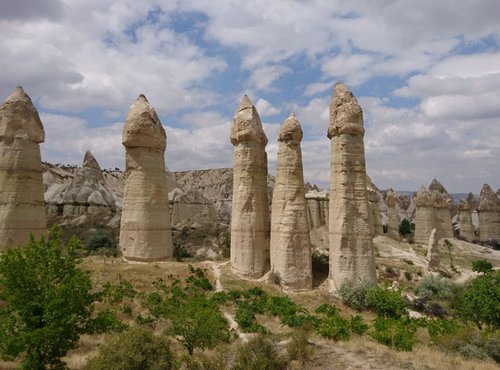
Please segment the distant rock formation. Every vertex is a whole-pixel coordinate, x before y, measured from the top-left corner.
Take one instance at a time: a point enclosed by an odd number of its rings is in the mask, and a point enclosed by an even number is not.
[[[418,192],[415,199],[416,205],[415,228],[415,242],[424,245],[428,243],[429,239],[431,233],[434,228],[434,213],[433,200],[431,194],[423,185]]]
[[[449,204],[447,200],[443,194],[436,191],[431,191],[432,196],[434,212],[434,226],[437,230],[436,233],[436,237],[438,240],[442,238],[453,238],[453,229],[451,221],[451,217],[450,213]]]
[[[9,247],[28,243],[31,233],[36,239],[47,233],[46,217],[43,191],[42,168],[39,144],[44,142],[45,134],[39,115],[30,98],[20,86],[13,92],[0,107],[0,252]]]
[[[467,196],[466,201],[469,205],[470,206],[470,210],[473,211],[477,209],[478,201],[478,200],[475,195],[471,192],[469,192]]]
[[[364,282],[376,282],[376,276],[372,234],[369,224],[370,220],[367,193],[367,179],[365,161],[363,137],[365,131],[363,125],[363,112],[356,99],[343,83],[337,83],[334,88],[332,101],[330,107],[330,123],[327,135],[331,142],[330,199],[329,233],[330,287],[333,291],[339,289],[342,284],[347,281],[357,284]]]
[[[400,239],[399,234],[399,227],[400,221],[399,216],[396,210],[396,202],[397,196],[393,190],[389,189],[386,194],[386,202],[388,209],[387,237],[388,236],[393,239],[398,240]]]
[[[460,226],[460,236],[464,238],[468,241],[472,241],[472,240],[476,239],[474,233],[474,227],[472,221],[471,213],[471,209],[468,202],[462,199],[458,205],[458,219]]]
[[[382,221],[380,200],[383,199],[381,194],[378,188],[374,185],[369,176],[367,176],[367,193],[369,209],[370,221],[370,229],[374,237],[377,235],[383,235],[383,225]]]
[[[329,209],[329,195],[327,190],[320,191],[316,190],[306,192],[306,197],[308,212],[309,228],[313,229],[328,225]]]
[[[480,194],[479,202],[477,208],[479,220],[479,234],[481,240],[500,240],[500,200],[496,194],[488,184],[484,184]]]
[[[270,221],[269,202],[267,184],[267,155],[265,150],[267,139],[262,127],[259,115],[247,96],[245,95],[242,100],[233,119],[230,138],[234,147],[233,172],[233,186],[231,232],[231,265],[233,270],[240,275],[252,278],[259,278],[270,269]]]
[[[431,232],[428,242],[428,249],[427,258],[429,262],[428,267],[429,270],[434,271],[438,270],[440,266],[440,258],[437,234],[437,230],[434,228]]]
[[[305,195],[301,148],[300,144],[303,134],[299,123],[293,113],[282,124],[278,138],[279,143],[277,155],[276,180],[273,195],[271,218],[270,250],[271,260],[271,268],[279,277],[281,285],[287,289],[299,291],[312,289],[312,272],[311,247],[308,223],[307,207]]]
[[[207,224],[214,224],[218,222],[218,218],[214,204],[198,191],[191,189],[185,192],[177,188],[176,191],[169,193],[169,198],[172,194],[171,202],[173,203],[172,214],[172,225],[178,228],[189,226],[190,227],[195,227]]]
[[[123,129],[122,142],[126,149],[126,174],[120,232],[120,247],[124,258],[128,260],[148,261],[170,259],[173,253],[173,249],[164,154],[166,147],[166,134],[155,111],[149,104],[145,96],[141,94],[136,102],[130,107]]]
[[[71,181],[63,194],[61,201],[63,208],[63,217],[68,218],[74,218],[80,216],[93,216],[106,218],[116,213],[116,203],[112,193],[108,189],[101,169],[98,163],[89,150],[85,154],[82,167],[75,170],[74,175]]]

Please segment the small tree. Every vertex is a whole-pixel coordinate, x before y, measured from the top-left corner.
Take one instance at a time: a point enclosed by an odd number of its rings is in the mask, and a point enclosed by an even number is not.
[[[472,262],[472,270],[476,272],[484,273],[488,273],[492,271],[493,271],[493,266],[490,262],[485,259],[481,260],[477,260]]]
[[[412,233],[412,229],[410,221],[405,218],[405,219],[402,220],[399,226],[399,234],[403,236],[407,236],[411,234]]]
[[[92,329],[92,304],[98,297],[91,293],[92,286],[89,273],[76,267],[79,261],[74,251],[80,244],[76,239],[72,239],[65,248],[61,246],[60,232],[52,231],[47,241],[43,237],[38,241],[31,240],[26,247],[10,249],[0,257],[0,357],[7,360],[12,360],[24,353],[20,368],[29,369],[64,368],[65,364],[61,359],[69,350],[75,347],[81,334]]]

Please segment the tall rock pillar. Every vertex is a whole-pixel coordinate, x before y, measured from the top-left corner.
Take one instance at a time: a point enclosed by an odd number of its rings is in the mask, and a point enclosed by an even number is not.
[[[434,229],[435,221],[433,202],[432,196],[430,192],[423,186],[422,186],[418,192],[415,199],[416,204],[415,227],[415,243],[427,245],[432,231]]]
[[[453,229],[449,207],[447,200],[443,194],[438,192],[431,192],[432,196],[434,211],[434,226],[437,230],[436,235],[437,240],[444,238],[453,238]]]
[[[126,174],[120,232],[120,247],[124,258],[128,260],[145,261],[163,260],[172,258],[173,250],[167,183],[164,155],[166,147],[166,134],[155,111],[150,105],[144,95],[140,95],[135,103],[131,106],[126,119],[122,136],[122,143],[126,149]]]
[[[458,217],[460,225],[460,236],[464,238],[468,241],[472,241],[476,239],[474,233],[474,227],[472,221],[470,204],[467,201],[462,199],[458,205]]]
[[[497,195],[493,191],[488,184],[484,184],[480,194],[479,202],[477,207],[479,222],[479,228],[480,240],[500,240],[500,200]]]
[[[331,142],[330,204],[329,229],[330,277],[330,287],[332,291],[337,290],[344,282],[349,281],[356,284],[363,282],[376,282],[376,275],[372,235],[369,224],[370,220],[367,196],[367,190],[365,161],[363,137],[364,133],[362,110],[352,93],[341,83],[337,83],[334,88],[332,101],[330,107],[330,123],[327,135]]]
[[[294,290],[312,290],[312,273],[311,250],[308,222],[307,207],[305,196],[301,148],[300,143],[303,136],[302,130],[293,112],[289,118],[284,121],[281,127],[278,138],[279,144],[277,158],[276,177],[272,201],[270,246],[271,254],[271,269],[279,276],[281,285],[286,288]]]
[[[46,218],[43,185],[41,157],[39,144],[44,142],[45,134],[39,115],[30,98],[20,86],[12,93],[0,107],[0,252],[12,246],[28,243],[31,233],[36,239],[47,232]]]
[[[391,188],[387,193],[386,198],[386,202],[388,209],[388,214],[387,235],[391,238],[398,240],[400,239],[399,233],[399,229],[400,219],[398,214],[396,210],[396,201],[397,195]]]
[[[259,278],[270,269],[270,225],[269,204],[267,184],[267,155],[265,149],[267,138],[263,130],[259,115],[247,96],[245,95],[242,100],[233,119],[233,124],[231,130],[230,140],[234,147],[233,168],[233,190],[231,224],[231,246],[230,253],[232,269],[238,274],[253,278]]]

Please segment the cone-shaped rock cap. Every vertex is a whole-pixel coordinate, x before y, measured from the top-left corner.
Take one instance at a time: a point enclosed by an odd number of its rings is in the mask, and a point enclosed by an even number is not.
[[[150,105],[145,96],[141,94],[135,103],[130,107],[124,126],[122,137],[122,143],[124,146],[129,148],[138,147],[150,148],[164,151],[166,147],[166,133],[155,111]]]
[[[279,142],[286,141],[291,141],[300,142],[303,137],[303,133],[299,122],[296,118],[295,114],[292,112],[288,118],[283,122],[279,132],[278,139]]]
[[[430,192],[423,186],[422,186],[418,192],[416,196],[415,201],[417,206],[432,206],[433,204],[432,196]]]
[[[493,211],[495,212],[500,211],[500,200],[496,194],[491,188],[488,184],[484,184],[480,194],[479,205],[478,203],[477,209],[479,212],[483,211]]]
[[[31,141],[38,144],[44,142],[45,135],[42,123],[40,119],[39,115],[30,98],[19,85],[14,92],[10,95],[0,107],[0,139],[4,138],[10,140],[16,137],[26,137]]]
[[[444,187],[436,178],[433,178],[433,179],[430,185],[429,186],[429,190],[432,191],[437,191],[444,194],[448,194],[447,190]]]
[[[471,209],[472,210],[476,209],[478,201],[475,195],[471,192],[469,192],[467,197],[466,200],[469,205]]]
[[[395,207],[397,202],[397,196],[395,192],[391,189],[387,191],[385,200],[388,207]]]
[[[86,151],[85,153],[82,167],[85,168],[90,168],[95,169],[99,171],[101,171],[101,169],[97,161],[93,155],[90,151]]]
[[[233,118],[233,124],[231,128],[231,132],[230,139],[232,144],[235,145],[241,142],[254,141],[263,145],[267,145],[267,138],[263,130],[260,118],[255,108],[246,94],[242,99],[240,104]]]
[[[471,208],[468,202],[464,199],[460,199],[457,209],[460,212],[467,212],[471,210]]]
[[[330,107],[330,122],[327,134],[329,139],[340,134],[360,135],[364,135],[363,118],[363,113],[361,108],[353,94],[344,84],[339,82],[335,84],[333,91],[333,95]]]
[[[447,199],[445,195],[437,191],[432,191],[434,192],[431,192],[433,204],[434,207],[439,208],[447,208],[448,206],[448,204]]]

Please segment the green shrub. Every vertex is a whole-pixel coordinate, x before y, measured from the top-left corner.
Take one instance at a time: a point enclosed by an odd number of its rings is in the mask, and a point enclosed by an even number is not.
[[[241,330],[248,333],[254,332],[258,332],[263,333],[267,331],[262,325],[257,323],[256,321],[254,308],[246,301],[238,301],[235,312],[235,320],[238,324]]]
[[[89,238],[86,244],[86,248],[92,251],[103,248],[110,249],[116,249],[116,243],[113,237],[109,231],[103,228],[98,228],[94,234]]]
[[[123,333],[114,339],[100,347],[98,355],[90,360],[87,366],[88,370],[166,370],[174,368],[174,357],[170,349],[170,342],[164,337],[155,336],[151,330],[135,327]]]
[[[390,317],[384,317],[380,316],[375,319],[373,330],[369,333],[375,340],[390,347],[394,348],[400,351],[411,351],[415,342],[416,342],[415,335],[416,328],[409,319],[398,319]]]
[[[455,288],[451,283],[443,279],[431,275],[425,277],[420,281],[414,292],[422,298],[429,299],[433,298],[438,299],[449,299],[454,297],[454,292]]]
[[[346,281],[339,287],[338,293],[342,299],[343,303],[359,311],[368,308],[367,298],[367,294],[369,290],[373,287],[372,283],[353,284],[351,281]]]
[[[411,235],[412,231],[412,229],[410,221],[405,218],[405,219],[402,220],[399,226],[399,234],[403,236],[406,236]]]
[[[493,266],[490,262],[485,259],[481,260],[477,260],[472,262],[472,270],[476,272],[484,273],[488,273],[493,271]]]
[[[358,315],[356,315],[351,317],[350,324],[350,328],[352,332],[352,333],[360,335],[364,334],[367,330],[368,330],[369,326],[363,322],[363,318]]]
[[[89,273],[77,267],[80,262],[75,252],[80,246],[79,240],[71,239],[67,245],[61,244],[61,231],[52,229],[47,240],[43,237],[38,241],[31,239],[27,246],[7,250],[0,258],[0,357],[11,361],[22,354],[21,368],[34,369],[52,367],[56,368],[64,367],[64,363],[61,359],[68,351],[76,346],[81,334],[93,331],[93,321],[92,317],[93,304],[98,298],[97,294],[92,293],[92,285]]]
[[[491,329],[500,329],[500,270],[495,273],[489,273],[478,277],[469,282],[462,293],[458,298],[458,313],[462,319],[475,323],[480,329],[485,325]]]
[[[398,318],[402,316],[407,314],[407,310],[399,292],[397,291],[393,291],[378,287],[375,287],[368,290],[366,298],[367,306],[376,313],[381,316],[387,317]]]
[[[337,316],[339,313],[339,309],[334,306],[325,303],[321,305],[314,311],[319,314],[323,314],[330,317]]]
[[[428,332],[432,342],[436,344],[445,336],[455,335],[459,331],[460,327],[457,321],[453,320],[433,319],[435,320],[427,320],[427,326]]]
[[[120,280],[118,284],[112,284],[109,282],[106,283],[103,288],[102,295],[105,300],[111,303],[121,303],[125,297],[132,299],[136,297],[137,292],[129,281],[125,280]]]
[[[237,349],[234,364],[232,367],[233,370],[283,370],[287,369],[288,363],[286,359],[279,355],[275,340],[261,334],[242,344]]]
[[[318,334],[326,338],[335,340],[336,341],[344,340],[348,340],[350,336],[350,321],[338,316],[331,316],[333,317],[328,317],[322,320],[321,321],[317,330]]]

